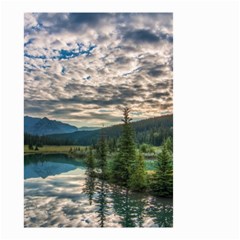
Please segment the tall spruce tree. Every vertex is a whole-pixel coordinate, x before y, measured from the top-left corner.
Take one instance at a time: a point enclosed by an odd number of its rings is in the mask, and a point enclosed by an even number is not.
[[[171,153],[168,149],[168,147],[166,143],[164,143],[163,146],[162,151],[159,153],[157,163],[157,167],[156,172],[153,177],[152,188],[152,189],[157,195],[162,196],[172,196],[173,192],[173,178],[172,157]]]
[[[29,150],[33,150],[33,144],[31,143],[30,142],[28,146]]]
[[[108,212],[108,208],[107,204],[108,204],[106,197],[107,197],[107,188],[105,184],[105,180],[108,176],[107,171],[107,145],[105,133],[103,129],[102,128],[100,138],[97,145],[97,149],[98,167],[100,168],[101,172],[99,176],[100,180],[97,185],[97,193],[96,204],[98,208],[97,210],[99,221],[98,219],[99,225],[100,227],[104,227],[105,219],[106,221],[106,216]]]
[[[143,155],[140,153],[139,153],[135,161],[134,166],[132,170],[131,177],[130,175],[129,185],[130,189],[137,191],[140,191],[145,189],[147,185],[147,176],[145,168],[144,159]]]
[[[136,154],[134,138],[134,134],[131,125],[131,120],[133,120],[129,117],[130,109],[131,108],[125,107],[123,110],[123,117],[122,122],[123,120],[122,134],[120,140],[119,149],[116,157],[114,160],[113,164],[112,175],[113,181],[124,186],[128,187],[130,178],[133,171],[134,164],[136,160]]]
[[[92,147],[90,147],[88,152],[86,161],[87,167],[87,171],[92,172],[93,172],[95,167],[95,163],[93,154]]]
[[[172,153],[173,153],[173,141],[171,137],[169,137],[165,140],[164,144],[166,144],[168,150]]]
[[[101,171],[101,178],[106,179],[107,177],[107,149],[106,138],[103,130],[102,129],[101,134],[98,144],[97,148],[97,152],[98,164]]]

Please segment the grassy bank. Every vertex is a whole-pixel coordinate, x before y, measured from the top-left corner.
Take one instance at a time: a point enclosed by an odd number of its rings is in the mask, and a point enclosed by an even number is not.
[[[28,145],[24,145],[24,152],[25,154],[32,153],[69,153],[70,149],[78,148],[82,149],[81,150],[86,148],[87,147],[75,146],[77,145],[69,146],[47,146],[47,145],[42,147],[38,147],[38,150],[34,150],[33,148],[33,150],[29,149]]]

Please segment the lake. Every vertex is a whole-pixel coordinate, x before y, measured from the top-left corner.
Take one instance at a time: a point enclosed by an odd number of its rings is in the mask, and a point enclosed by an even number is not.
[[[164,198],[158,198],[145,193],[134,193],[118,186],[111,185],[104,181],[88,177],[86,173],[86,167],[82,161],[78,161],[63,154],[37,154],[33,155],[25,155],[24,164],[24,226],[27,227],[173,227],[173,203],[172,199]]]

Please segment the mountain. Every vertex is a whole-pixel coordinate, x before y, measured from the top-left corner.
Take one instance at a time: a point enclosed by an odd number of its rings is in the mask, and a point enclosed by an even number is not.
[[[41,118],[34,118],[29,116],[25,116],[24,119],[24,129],[28,129],[35,125]]]
[[[27,116],[25,116],[24,119],[24,132],[33,135],[40,135],[38,136],[53,134],[67,133],[71,133],[79,130],[78,129],[78,128],[74,126],[54,120],[51,120],[45,117],[41,119],[39,118],[34,118]]]
[[[25,144],[29,144],[30,142],[39,141],[44,145],[80,145],[85,146],[95,144],[98,140],[102,132],[107,137],[107,141],[113,142],[117,142],[121,134],[122,128],[122,124],[91,131],[77,131],[72,133],[58,134],[48,135],[41,139],[32,137],[34,136],[25,135],[24,142],[25,140]],[[132,126],[135,132],[135,137],[138,144],[144,143],[148,143],[157,146],[161,145],[164,140],[168,137],[173,137],[173,115],[166,115],[164,116],[156,117],[134,122],[132,122]]]

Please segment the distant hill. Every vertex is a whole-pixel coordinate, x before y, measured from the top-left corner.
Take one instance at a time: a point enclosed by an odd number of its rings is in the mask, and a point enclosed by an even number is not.
[[[173,115],[168,115],[164,116],[156,117],[134,122],[133,121],[132,126],[135,131],[135,136],[138,143],[147,143],[158,146],[161,145],[164,139],[170,136],[171,138],[173,135]],[[46,141],[46,144],[55,145],[69,145],[73,144],[80,145],[84,146],[94,144],[97,142],[102,131],[109,141],[113,141],[117,140],[121,134],[122,124],[91,131],[79,131],[71,133],[49,135],[44,141]],[[27,141],[24,143],[28,144]]]
[[[100,129],[101,128],[93,127],[88,127],[85,126],[78,128],[78,131],[91,131]]]
[[[79,130],[78,129],[78,128],[74,126],[54,120],[51,120],[45,117],[41,119],[42,118],[35,118],[27,116],[25,116],[24,119],[24,132],[33,135],[40,135],[38,136],[53,134],[67,133],[71,133]]]

